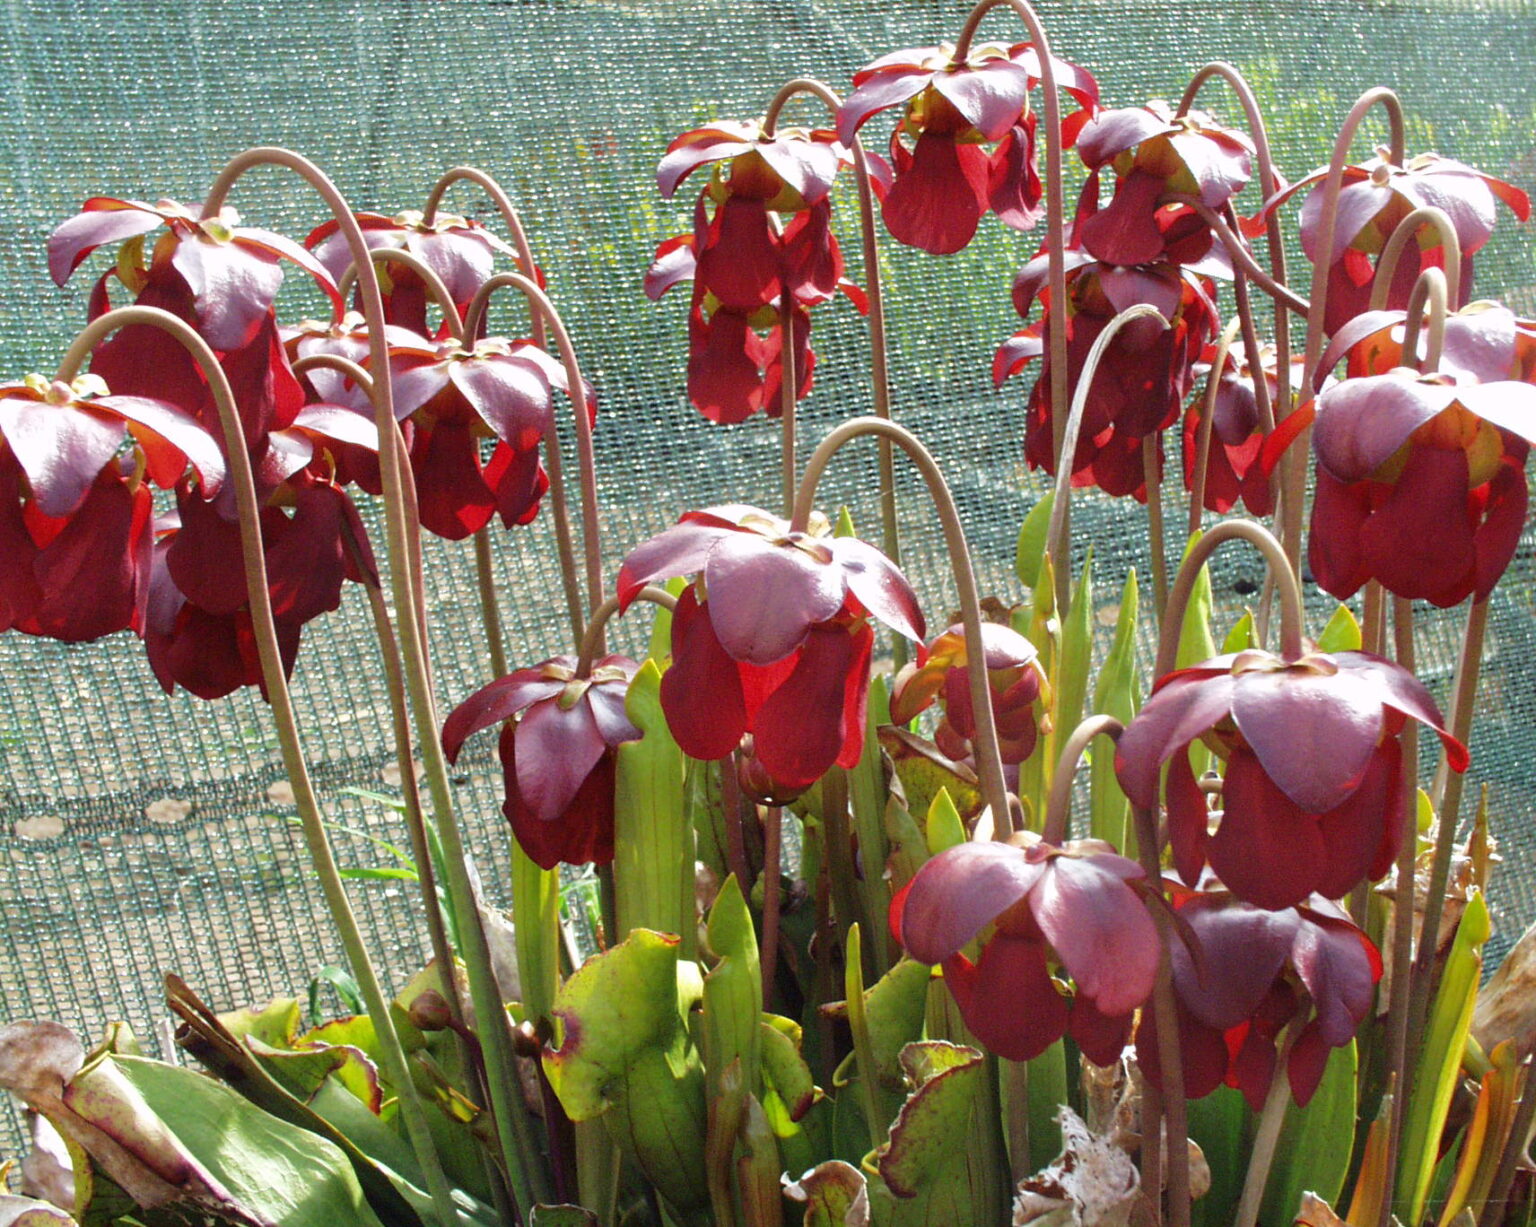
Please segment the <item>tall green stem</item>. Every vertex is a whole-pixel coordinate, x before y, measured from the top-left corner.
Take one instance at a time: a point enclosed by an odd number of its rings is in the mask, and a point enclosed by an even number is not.
[[[452,800],[451,787],[438,731],[428,672],[428,650],[411,577],[412,537],[419,537],[419,525],[408,513],[403,457],[389,374],[382,295],[363,234],[340,191],[313,163],[286,149],[260,146],[238,155],[219,173],[205,201],[205,216],[216,216],[237,179],[256,165],[275,165],[298,173],[325,199],[349,245],[358,272],[364,317],[375,343],[370,346],[369,368],[374,380],[374,411],[380,435],[380,468],[384,498],[389,568],[406,682],[456,915],[460,917],[462,950],[480,1031],[501,1152],[520,1214],[527,1215],[533,1203],[548,1194],[548,1178],[537,1158],[533,1126],[521,1095],[511,1037],[504,1006],[494,976]]]
[[[982,642],[980,604],[968,546],[953,497],[934,458],[911,432],[888,420],[864,416],[844,422],[825,437],[808,460],[800,482],[791,519],[791,531],[804,531],[809,519],[818,482],[832,456],[848,441],[869,433],[887,438],[907,452],[923,477],[941,524],[960,601],[967,653],[967,670],[976,728],[973,744],[982,794],[991,809],[994,833],[1003,838],[1016,827],[1004,778]]]
[[[1254,1227],[1262,1204],[1266,1185],[1291,1097],[1288,1072],[1289,1055],[1298,1031],[1298,1023],[1292,1022],[1279,1041],[1276,1061],[1267,1095],[1260,1113],[1240,1202],[1235,1220],[1235,1227]]]
[[[454,1227],[459,1218],[433,1142],[429,1125],[383,992],[354,915],[334,857],[303,752],[274,623],[253,470],[233,392],[214,352],[194,329],[178,317],[157,308],[129,306],[99,316],[79,334],[61,362],[56,378],[68,384],[97,343],[120,328],[132,325],[156,327],[170,334],[193,358],[207,382],[217,411],[236,501],[249,608],[265,689],[308,850],[329,910],[378,1037],[385,1070],[398,1093],[402,1118],[442,1227]]]

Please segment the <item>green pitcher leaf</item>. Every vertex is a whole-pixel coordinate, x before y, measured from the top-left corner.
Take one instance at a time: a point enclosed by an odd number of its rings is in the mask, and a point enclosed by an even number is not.
[[[1252,1116],[1240,1091],[1233,1087],[1219,1086],[1211,1094],[1188,1102],[1188,1133],[1204,1154],[1211,1178],[1209,1191],[1191,1205],[1191,1227],[1228,1227],[1233,1222],[1241,1197],[1248,1155],[1248,1137]]]
[[[865,865],[884,865],[889,851],[884,830],[886,804],[888,795],[883,758],[878,732],[878,711],[889,708],[885,679],[878,675],[871,682],[866,731],[860,762],[847,772],[851,830],[857,842],[861,859]],[[865,915],[874,919],[888,915],[892,890],[881,872],[866,872],[858,880]],[[882,970],[890,966],[894,959],[888,927],[874,922],[868,935],[875,968]]]
[[[1035,588],[1040,577],[1041,565],[1046,547],[1054,491],[1049,491],[1039,499],[1026,516],[1017,539],[1015,555],[1015,575],[1026,588]]]
[[[903,728],[889,725],[879,729],[879,739],[895,770],[910,813],[914,816],[927,813],[940,789],[947,791],[953,804],[962,815],[971,816],[979,812],[983,803],[976,774],[968,764],[956,763],[944,756],[933,743]]]
[[[758,945],[750,911],[734,874],[725,879],[710,911],[705,939],[717,962],[704,978],[701,1033],[708,1108],[708,1127],[705,1160],[709,1173],[710,1193],[718,1222],[732,1221],[732,1168],[738,1136],[744,1124],[748,1100],[759,1083],[762,1000]]]
[[[928,852],[935,856],[949,848],[966,841],[965,828],[960,815],[946,789],[941,788],[935,795],[927,813],[925,827]]]
[[[555,1044],[544,1051],[543,1062],[550,1084],[573,1122],[603,1118],[620,1147],[682,1215],[689,1216],[709,1204],[704,1159],[707,1116],[703,1067],[689,1040],[679,1009],[680,980],[677,937],[639,929],[618,945],[590,959],[559,988],[551,1015],[555,1028]]]
[[[1340,604],[1317,639],[1317,646],[1320,651],[1332,653],[1336,652],[1361,650],[1363,641],[1361,628],[1353,613],[1347,606]]]
[[[69,1214],[50,1203],[28,1197],[0,1194],[0,1227],[78,1227],[76,1219]]]
[[[808,1171],[797,1181],[785,1183],[784,1194],[791,1199],[805,1204],[804,1227],[869,1227],[870,1211],[867,1182],[863,1174],[851,1165],[840,1160],[828,1160]]]
[[[1092,665],[1094,620],[1092,577],[1093,550],[1090,545],[1080,578],[1073,592],[1070,606],[1062,624],[1060,649],[1051,678],[1053,700],[1051,710],[1052,729],[1049,737],[1042,782],[1047,788],[1056,769],[1061,747],[1080,723],[1088,692],[1089,674]],[[1044,793],[1038,796],[1020,798],[1034,814],[1043,815],[1045,807]]]
[[[1140,707],[1141,687],[1137,656],[1136,635],[1139,612],[1139,593],[1136,575],[1132,568],[1123,587],[1111,647],[1098,676],[1093,695],[1093,710],[1128,724]],[[1135,857],[1128,804],[1114,771],[1113,753],[1101,744],[1093,752],[1090,775],[1090,832],[1093,837],[1106,840],[1128,857]]]
[[[1251,610],[1246,610],[1231,628],[1224,639],[1220,649],[1223,654],[1233,654],[1257,647],[1256,624]]]
[[[600,1219],[595,1213],[580,1206],[567,1204],[549,1205],[541,1205],[533,1206],[530,1216],[530,1227],[599,1227]]]
[[[1209,567],[1202,566],[1193,585],[1179,634],[1176,667],[1184,668],[1216,656],[1216,649],[1211,630],[1213,598]],[[1204,534],[1198,533],[1191,534],[1185,553],[1185,559]]]
[[[760,1057],[765,1109],[779,1136],[786,1136],[790,1130],[778,1124],[774,1114],[775,1107],[783,1112],[785,1126],[799,1122],[819,1097],[813,1075],[801,1054],[801,1028],[792,1020],[773,1015],[765,1015],[760,1023]]]

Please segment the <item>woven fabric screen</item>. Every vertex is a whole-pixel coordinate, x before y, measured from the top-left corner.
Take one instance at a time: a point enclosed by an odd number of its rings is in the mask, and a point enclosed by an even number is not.
[[[965,13],[945,0],[317,0],[311,2],[11,0],[0,16],[0,379],[51,369],[84,317],[88,269],[63,292],[47,279],[43,240],[90,195],[198,200],[225,158],[253,144],[284,144],[318,161],[358,209],[416,209],[442,170],[466,162],[497,176],[513,194],[601,403],[597,440],[607,561],[690,506],[776,499],[777,428],[761,419],[728,430],[700,421],[683,395],[686,301],[647,302],[639,280],[657,242],[691,225],[691,191],[662,201],[652,175],[668,138],[711,117],[754,117],[784,80],[810,74],[845,92],[853,71],[882,53],[954,37]],[[0,637],[0,1019],[56,1018],[89,1034],[122,1017],[155,1049],[160,975],[174,968],[222,1009],[303,987],[341,958],[283,802],[282,771],[262,703],[247,694],[212,704],[162,693],[130,636],[70,647],[13,634]],[[1233,3],[1045,0],[1041,9],[1058,53],[1095,71],[1111,106],[1175,97],[1200,63],[1226,58],[1250,76],[1264,105],[1281,170],[1295,178],[1325,160],[1339,121],[1362,89],[1392,84],[1409,112],[1409,153],[1430,148],[1536,190],[1536,5],[1452,0],[1237,0]],[[952,479],[988,590],[1019,599],[1010,564],[1019,523],[1044,486],[1022,463],[1024,380],[994,392],[988,373],[993,348],[1017,328],[1007,289],[1039,239],[987,224],[971,248],[943,260],[887,245],[895,413],[933,448]],[[365,604],[352,592],[340,613],[307,630],[296,673],[297,704],[331,819],[344,865],[377,865],[389,858],[364,835],[405,843],[390,809],[344,789],[389,789],[394,755]],[[1485,783],[1505,861],[1494,890],[1501,951],[1536,914],[1536,562],[1528,539],[1493,603],[1471,791]],[[495,544],[510,658],[527,664],[566,649],[548,516]],[[428,542],[426,572],[438,691],[449,706],[487,680],[469,551]],[[803,409],[807,439],[868,406],[867,340],[860,317],[844,302],[816,321],[817,385]],[[460,762],[460,808],[489,896],[505,899],[507,829],[499,813],[498,774],[486,737]],[[1147,574],[1142,509],[1083,498],[1078,544],[1093,538],[1097,600],[1112,604],[1130,567]],[[414,903],[404,884],[365,882],[353,891],[378,953],[402,979],[425,955]],[[1479,263],[1478,291],[1536,315],[1536,237],[1505,216]],[[241,181],[233,199],[248,222],[301,237],[322,220],[320,200],[294,178],[263,171]],[[953,603],[939,537],[923,512],[915,482],[899,480],[910,565],[934,624]],[[825,501],[875,525],[873,449],[852,449],[827,478]],[[1461,616],[1425,611],[1420,672],[1443,698],[1454,664]],[[1213,575],[1223,628],[1258,588],[1259,562],[1239,550],[1218,555]],[[319,314],[325,304],[291,277],[283,313]],[[1023,41],[1011,15],[990,15],[982,35]],[[493,220],[486,201],[459,187],[452,207]],[[1232,99],[1214,87],[1203,102],[1240,124]],[[857,252],[850,200],[840,200],[839,228]],[[1314,632],[1332,605],[1309,586]],[[507,304],[496,330],[526,331]]]

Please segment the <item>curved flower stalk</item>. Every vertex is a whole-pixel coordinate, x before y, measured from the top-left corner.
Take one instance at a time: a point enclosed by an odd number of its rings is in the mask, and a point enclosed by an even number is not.
[[[699,577],[680,597],[672,620],[672,665],[662,677],[661,701],[674,737],[686,755],[703,761],[725,758],[751,733],[755,760],[767,777],[766,803],[779,804],[806,789],[834,765],[854,767],[862,754],[874,617],[911,640],[921,640],[924,620],[909,585],[892,563],[861,540],[811,532],[754,507],[730,506],[687,513],[678,524],[632,550],[620,569],[617,592],[622,610],[650,581],[679,574]]]
[[[388,1075],[399,1097],[402,1116],[416,1158],[428,1182],[434,1207],[443,1227],[457,1222],[457,1213],[429,1131],[428,1123],[385,999],[360,934],[331,851],[300,744],[269,592],[255,477],[230,383],[205,340],[185,321],[155,308],[129,307],[100,316],[81,332],[62,361],[56,381],[69,386],[93,345],[116,329],[128,325],[161,328],[187,349],[206,381],[219,416],[230,465],[229,480],[242,524],[240,539],[246,588],[264,688],[273,713],[288,779],[292,783],[311,859],[377,1035]]]
[[[224,483],[225,463],[217,443],[192,416],[174,405],[145,397],[113,396],[100,376],[82,375],[67,383],[32,374],[22,384],[0,387],[0,535],[6,564],[0,574],[0,627],[75,643],[126,629],[144,635],[148,616],[154,548],[151,485],[168,490],[180,484],[190,469],[202,499],[215,497]]]
[[[1073,841],[1055,847],[1025,832],[1007,841],[962,842],[927,862],[891,903],[891,927],[896,938],[917,961],[943,965],[944,979],[971,1031],[988,1049],[1009,1060],[1032,1060],[1064,1035],[1070,1035],[1092,1062],[1105,1066],[1117,1059],[1130,1035],[1133,1012],[1151,996],[1160,957],[1157,929],[1134,885],[1143,880],[1143,870],[1099,841]],[[1076,990],[1067,997],[1051,976],[1052,963],[1071,976]],[[976,963],[962,952],[989,927]]]
[[[428,732],[421,739],[421,752],[456,915],[471,919],[461,924],[462,947],[476,1016],[487,1021],[481,1034],[488,1084],[504,1163],[516,1202],[525,1209],[546,1191],[544,1173],[532,1157],[537,1153],[526,1109],[517,1095],[510,1034],[490,1021],[505,1018],[490,966],[484,934],[478,923],[474,890],[467,873],[462,837],[456,822],[443,754],[435,732],[436,720],[427,667],[427,649],[416,597],[412,545],[419,529],[410,516],[387,354],[382,345],[374,345],[368,355],[368,370],[374,381],[373,413],[380,435],[380,468],[387,532],[389,574],[399,628],[402,665],[415,726]],[[275,165],[297,173],[322,196],[345,233],[358,275],[360,303],[371,335],[382,338],[386,325],[383,298],[364,237],[340,191],[313,163],[285,149],[259,146],[235,157],[221,170],[204,208],[216,212],[239,177],[255,165]]]

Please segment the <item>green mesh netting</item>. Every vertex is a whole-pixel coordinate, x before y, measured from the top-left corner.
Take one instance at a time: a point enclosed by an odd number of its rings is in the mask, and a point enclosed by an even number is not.
[[[317,160],[359,209],[415,208],[443,169],[467,161],[497,175],[514,195],[602,403],[598,440],[608,561],[691,505],[776,498],[776,429],[762,420],[727,430],[700,421],[683,398],[685,296],[651,305],[638,282],[657,242],[690,226],[691,193],[662,202],[651,177],[666,140],[701,120],[756,115],[783,80],[810,73],[845,91],[853,70],[886,51],[953,38],[964,16],[960,4],[927,0],[469,0],[272,3],[15,0],[0,11],[0,373],[50,370],[84,316],[87,270],[64,292],[47,280],[45,234],[93,194],[197,200],[225,158],[250,144],[285,144]],[[222,1009],[303,986],[340,955],[283,802],[279,759],[261,704],[247,695],[212,704],[161,694],[131,637],[71,647],[11,635],[0,637],[0,916],[0,1018],[53,1017],[92,1035],[109,1019],[126,1017],[154,1051],[160,974],[174,968]],[[1536,5],[1430,2],[1046,3],[1041,7],[1058,53],[1096,71],[1112,106],[1177,95],[1200,62],[1228,58],[1256,84],[1283,171],[1296,177],[1324,161],[1337,124],[1358,92],[1382,82],[1398,88],[1409,113],[1409,153],[1431,148],[1536,188]],[[987,588],[1016,600],[1010,565],[1017,526],[1043,486],[1022,464],[1024,380],[996,394],[987,378],[992,349],[1018,326],[1007,299],[1011,275],[1038,241],[989,223],[969,250],[944,260],[887,249],[895,413],[933,448],[953,480]],[[1493,606],[1471,794],[1486,782],[1505,861],[1494,893],[1501,949],[1532,919],[1536,804],[1536,570],[1529,538]],[[340,789],[388,787],[391,739],[365,607],[353,592],[340,614],[307,629],[296,675],[297,701],[332,820],[404,844],[390,810]],[[548,519],[500,539],[497,558],[511,659],[528,663],[565,649]],[[468,551],[427,544],[427,572],[437,683],[447,706],[486,680]],[[803,409],[807,439],[868,405],[865,331],[847,303],[816,313],[817,387]],[[489,895],[505,899],[506,837],[489,737],[460,764],[461,809]],[[1094,538],[1097,599],[1113,603],[1130,566],[1146,574],[1141,510],[1084,498],[1078,543]],[[404,974],[425,952],[407,885],[366,882],[353,891],[378,955]],[[1479,290],[1536,314],[1536,240],[1505,217],[1479,264]],[[292,178],[261,171],[240,182],[233,201],[250,221],[300,237],[321,220],[318,200]],[[934,624],[952,603],[937,534],[906,477],[899,481],[910,563]],[[875,524],[873,447],[840,458],[825,488],[866,526]],[[1443,694],[1454,664],[1460,617],[1426,613],[1420,672]],[[1257,588],[1258,561],[1236,550],[1220,554],[1213,573],[1224,626]],[[388,856],[362,836],[337,834],[342,864],[381,865]],[[293,277],[284,312],[321,312]],[[989,17],[983,35],[1024,39],[1002,13]],[[490,219],[486,202],[462,187],[453,206]],[[840,227],[855,268],[856,237],[844,199]],[[1203,101],[1239,123],[1230,101],[1214,88]],[[525,330],[506,305],[496,329]]]

